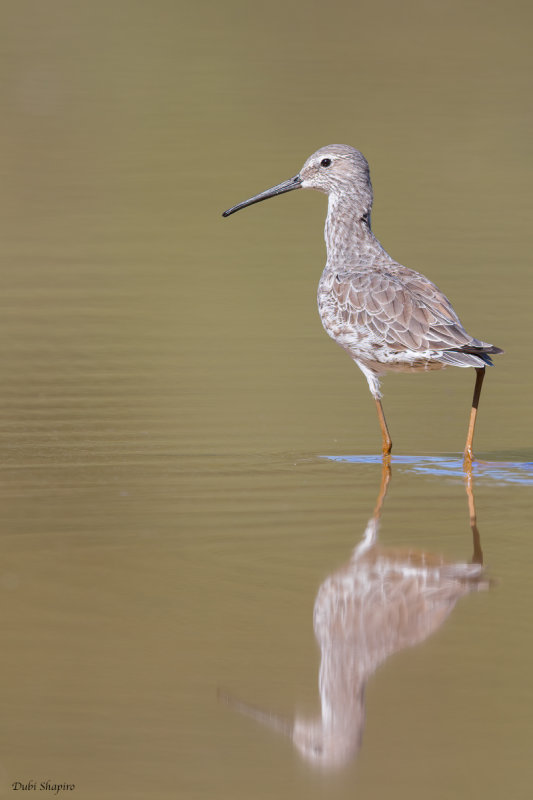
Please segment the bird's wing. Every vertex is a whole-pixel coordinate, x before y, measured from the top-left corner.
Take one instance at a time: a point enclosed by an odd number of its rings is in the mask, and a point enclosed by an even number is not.
[[[383,341],[394,350],[443,350],[467,347],[482,347],[483,343],[467,334],[448,300],[433,283],[420,274],[401,266],[399,270],[350,270],[337,273],[332,286],[339,321],[346,325],[365,329],[379,340]]]

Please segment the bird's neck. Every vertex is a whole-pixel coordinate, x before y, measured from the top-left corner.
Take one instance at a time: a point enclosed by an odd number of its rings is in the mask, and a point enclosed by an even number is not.
[[[371,231],[370,214],[372,208],[356,203],[352,197],[329,195],[328,211],[325,227],[325,238],[327,250],[327,266],[333,269],[353,266],[370,265],[379,258],[387,255],[379,242]]]

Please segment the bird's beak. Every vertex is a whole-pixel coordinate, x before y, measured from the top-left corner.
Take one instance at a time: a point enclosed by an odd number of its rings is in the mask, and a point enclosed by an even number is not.
[[[292,178],[277,185],[240,203],[229,209],[223,212],[222,216],[226,217],[243,208],[271,197],[285,193],[297,189],[301,188],[302,182],[300,175],[297,175]]]

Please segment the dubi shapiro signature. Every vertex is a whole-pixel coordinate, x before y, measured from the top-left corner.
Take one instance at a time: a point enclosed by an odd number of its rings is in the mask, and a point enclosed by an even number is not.
[[[56,795],[63,791],[73,791],[76,787],[74,783],[57,783],[50,780],[42,781],[38,783],[34,780],[30,780],[25,782],[21,781],[14,781],[11,785],[11,789],[14,791],[49,791]]]

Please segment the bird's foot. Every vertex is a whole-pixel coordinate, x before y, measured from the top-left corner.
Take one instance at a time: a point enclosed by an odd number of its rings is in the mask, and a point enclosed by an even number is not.
[[[465,472],[471,472],[474,459],[473,451],[471,447],[467,447],[464,452],[463,464],[463,468]]]
[[[388,459],[390,462],[390,458],[392,449],[392,441],[389,439],[384,439],[382,445],[382,454],[384,461]]]

